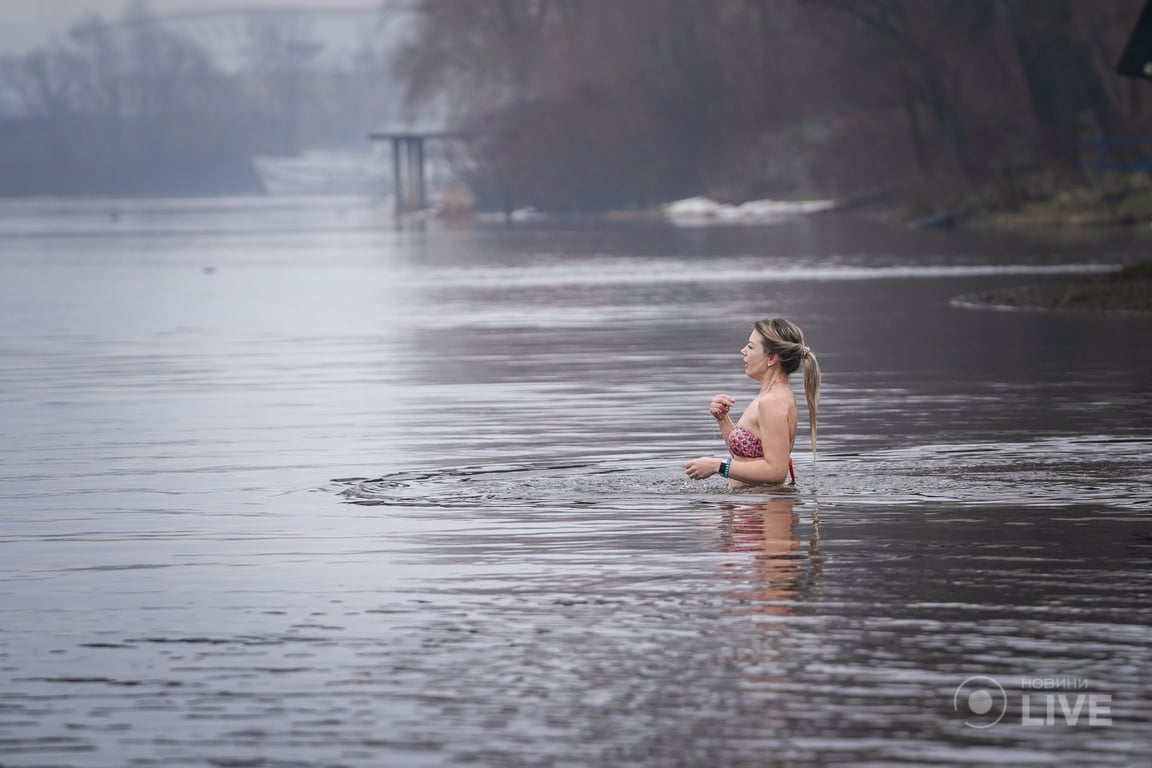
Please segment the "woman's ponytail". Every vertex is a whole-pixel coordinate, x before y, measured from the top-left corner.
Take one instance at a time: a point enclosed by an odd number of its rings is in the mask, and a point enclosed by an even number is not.
[[[810,431],[810,440],[814,464],[816,459],[817,427],[817,418],[820,395],[821,373],[819,364],[815,354],[805,346],[805,351],[802,355],[804,389],[809,413]]]

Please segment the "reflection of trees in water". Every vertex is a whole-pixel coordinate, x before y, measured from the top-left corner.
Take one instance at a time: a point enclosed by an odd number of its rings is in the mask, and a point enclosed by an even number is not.
[[[721,524],[724,551],[736,553],[745,553],[751,556],[751,573],[735,564],[728,565],[730,578],[748,582],[738,591],[738,595],[754,603],[754,612],[781,615],[793,614],[796,604],[816,599],[824,562],[820,550],[818,513],[814,514],[812,536],[805,552],[796,535],[799,518],[797,497],[789,495],[751,504],[722,504],[725,514]]]

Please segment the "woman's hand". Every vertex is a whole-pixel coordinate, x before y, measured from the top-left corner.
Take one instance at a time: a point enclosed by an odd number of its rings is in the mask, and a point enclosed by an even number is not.
[[[685,473],[689,478],[697,480],[704,479],[720,472],[721,466],[724,460],[714,457],[700,457],[690,461],[685,464]]]
[[[735,401],[729,394],[716,394],[712,400],[709,407],[710,414],[717,420],[721,420],[727,417]]]

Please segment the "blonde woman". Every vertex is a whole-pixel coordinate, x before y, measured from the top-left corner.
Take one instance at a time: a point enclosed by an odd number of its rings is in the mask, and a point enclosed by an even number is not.
[[[746,376],[760,382],[759,392],[735,423],[729,415],[735,401],[729,394],[716,394],[708,410],[716,420],[730,452],[730,458],[700,457],[685,463],[685,472],[691,479],[703,479],[719,473],[728,479],[733,487],[784,483],[789,476],[796,482],[790,459],[798,427],[797,405],[788,376],[802,366],[805,393],[808,406],[811,446],[815,456],[817,413],[819,400],[820,370],[816,356],[804,342],[803,331],[784,317],[757,321],[747,343],[740,351]]]

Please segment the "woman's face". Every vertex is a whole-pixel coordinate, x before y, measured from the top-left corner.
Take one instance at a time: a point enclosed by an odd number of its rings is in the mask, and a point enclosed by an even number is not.
[[[767,371],[776,356],[775,354],[766,352],[763,340],[757,331],[753,331],[744,347],[739,351],[744,362],[746,375],[755,379],[760,379]]]

